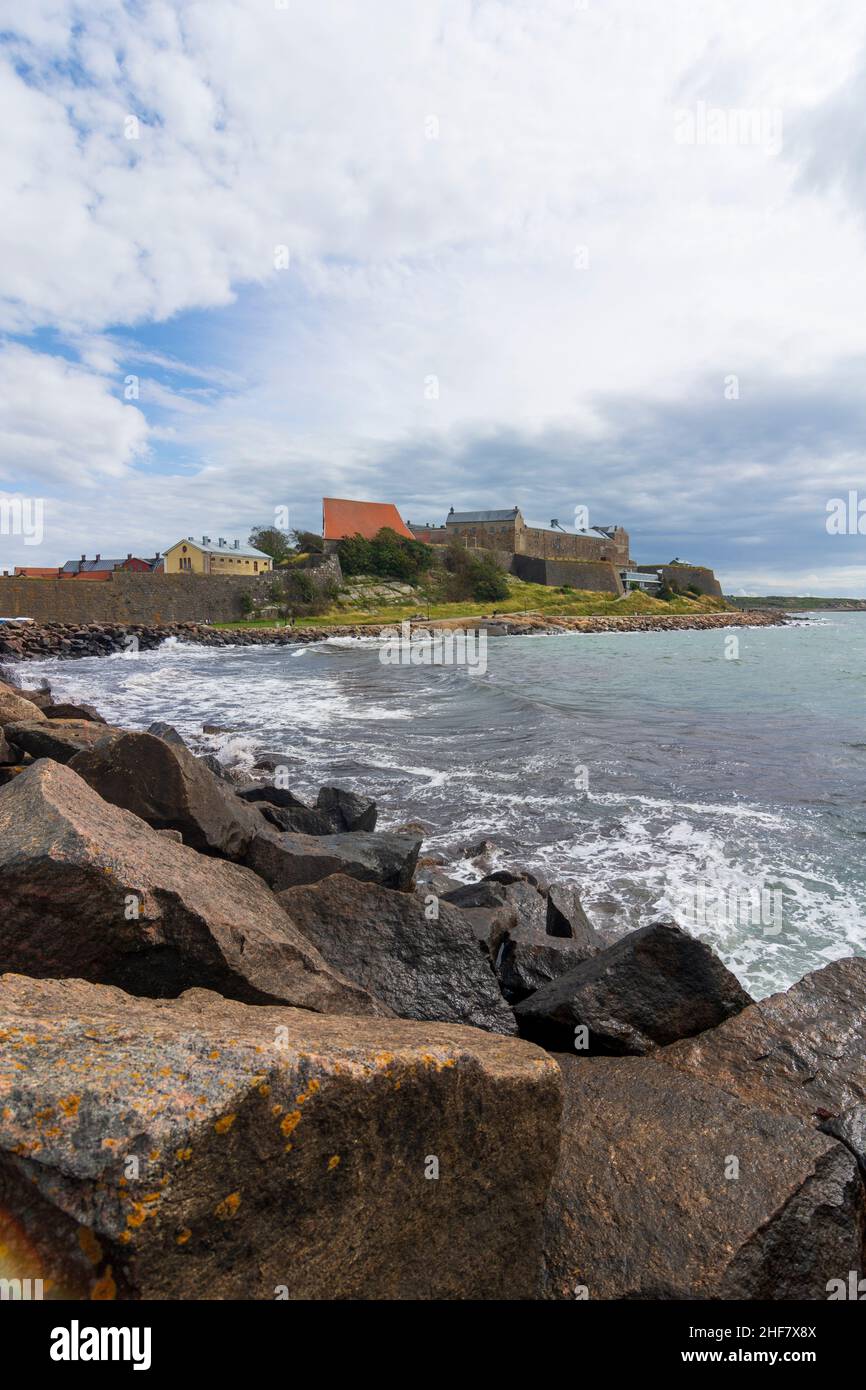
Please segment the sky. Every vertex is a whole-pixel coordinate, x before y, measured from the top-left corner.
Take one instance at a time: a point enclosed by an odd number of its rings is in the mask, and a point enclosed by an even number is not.
[[[855,0],[223,0],[0,0],[0,566],[52,566],[80,555],[154,555],[185,535],[238,538],[286,513],[292,527],[320,529],[323,494],[396,502],[405,520],[442,522],[449,509],[519,506],[529,523],[570,525],[581,507],[592,525],[624,525],[638,564],[681,559],[714,566],[727,592],[866,596],[866,6]]]

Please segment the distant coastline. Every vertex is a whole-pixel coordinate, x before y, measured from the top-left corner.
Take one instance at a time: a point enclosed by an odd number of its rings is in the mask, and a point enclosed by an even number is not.
[[[393,623],[353,624],[325,627],[217,627],[190,622],[160,625],[124,624],[52,624],[0,625],[0,661],[97,656],[127,650],[152,650],[168,639],[214,647],[309,644],[336,638],[373,638],[393,634],[400,626]],[[537,615],[495,615],[491,617],[421,620],[406,625],[413,633],[440,630],[482,630],[492,637],[510,636],[672,631],[777,626],[787,622],[783,612],[755,611],[668,615],[637,614],[599,617],[573,617]]]

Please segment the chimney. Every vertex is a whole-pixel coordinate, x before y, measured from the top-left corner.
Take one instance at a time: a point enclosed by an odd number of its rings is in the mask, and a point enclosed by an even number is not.
[[[218,545],[221,549],[226,547],[226,542],[225,538],[220,537],[218,540]]]
[[[95,561],[98,562],[100,561],[101,557],[99,553],[97,553],[95,557]]]
[[[82,554],[80,558],[82,564],[86,561],[86,555]]]
[[[239,540],[235,540],[233,544],[233,548],[238,551],[240,547],[240,543]]]
[[[132,554],[130,551],[127,556],[127,560],[131,560],[132,558]]]

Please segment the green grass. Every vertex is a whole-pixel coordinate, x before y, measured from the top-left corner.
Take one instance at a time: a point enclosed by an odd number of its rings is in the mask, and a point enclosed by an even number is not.
[[[622,598],[603,593],[575,590],[563,594],[558,589],[509,578],[509,598],[490,603],[468,601],[449,603],[428,600],[421,591],[399,604],[370,603],[369,607],[335,605],[324,614],[297,619],[297,628],[326,628],[360,624],[398,624],[416,613],[432,619],[490,616],[494,613],[515,615],[525,612],[541,613],[546,616],[609,616],[643,614],[659,616],[724,611],[728,606],[722,599],[709,597],[679,597],[667,602],[634,591]],[[281,622],[254,620],[214,625],[221,628],[263,628],[281,626]]]

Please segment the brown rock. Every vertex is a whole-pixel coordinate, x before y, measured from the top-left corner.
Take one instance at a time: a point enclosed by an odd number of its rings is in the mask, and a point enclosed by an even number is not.
[[[142,1299],[519,1300],[537,1297],[542,1207],[558,1148],[559,1078],[556,1065],[530,1044],[443,1024],[331,1017],[285,1008],[244,1006],[195,989],[172,1001],[142,1000],[76,980],[38,981],[8,975],[0,980],[0,1178],[0,1233],[7,1247],[3,1276],[50,1278],[53,1297]]]
[[[0,729],[11,723],[27,721],[31,722],[44,720],[45,716],[34,703],[12,687],[0,680]]]
[[[753,1104],[794,1115],[816,1125],[823,1116],[815,1117],[819,1109],[836,1116],[851,1106],[866,1103],[866,958],[854,957],[837,961],[806,976],[788,990],[760,1000],[709,1033],[674,1044],[658,1052],[653,1059],[696,1075]]]
[[[154,828],[178,829],[187,845],[202,852],[239,860],[262,822],[256,811],[246,805],[185,747],[151,734],[122,731],[107,736],[72,761],[73,768],[102,798],[139,816]]]
[[[267,887],[247,870],[202,856],[155,833],[142,820],[102,801],[70,768],[46,759],[34,764],[0,792],[0,967],[43,977],[69,976],[118,985],[142,995],[172,996],[195,984],[252,1002],[284,1002],[311,1009],[367,1014],[388,1012],[357,986],[339,978],[291,923]]]
[[[68,763],[77,754],[91,747],[106,736],[106,729],[104,724],[76,719],[52,719],[39,722],[32,721],[7,724],[5,732],[7,739],[23,754],[28,754],[35,759],[50,758],[61,763]]]
[[[696,1077],[633,1058],[562,1059],[564,1106],[561,1157],[548,1199],[545,1240],[545,1292],[551,1298],[589,1297],[593,1299],[826,1299],[827,1281],[860,1266],[866,1211],[855,1158],[841,1145],[788,1117],[749,1106]]]
[[[60,719],[65,720],[77,719],[105,725],[108,723],[91,704],[80,703],[59,703],[55,704],[48,704],[42,707],[46,716],[50,720]]]

